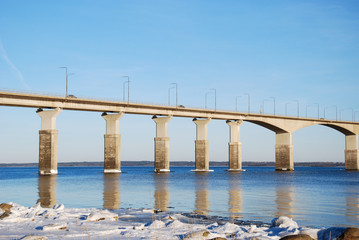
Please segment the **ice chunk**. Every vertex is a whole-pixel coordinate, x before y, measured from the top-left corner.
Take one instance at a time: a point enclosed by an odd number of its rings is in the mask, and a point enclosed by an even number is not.
[[[65,223],[59,223],[55,224],[49,224],[42,227],[43,232],[44,231],[55,230],[63,230],[67,228],[67,224]]]
[[[278,218],[274,218],[272,221],[272,227],[287,228],[298,228],[298,224],[291,218],[285,216],[281,216]]]

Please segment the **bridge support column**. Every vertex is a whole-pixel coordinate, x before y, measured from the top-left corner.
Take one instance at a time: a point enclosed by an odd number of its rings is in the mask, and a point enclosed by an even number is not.
[[[345,169],[348,170],[359,170],[359,159],[358,140],[358,135],[346,135],[346,140],[345,159]]]
[[[154,117],[152,118],[156,124],[156,136],[154,139],[154,149],[155,155],[154,153],[155,163],[155,172],[168,172],[170,171],[169,150],[169,140],[170,140],[168,136],[168,123],[172,118],[171,116],[163,117],[152,116]]]
[[[242,169],[242,159],[241,152],[240,131],[240,125],[244,122],[241,120],[232,121],[228,120],[226,123],[229,125],[230,129],[230,133],[229,152],[229,170],[227,171],[241,171]]]
[[[288,132],[281,132],[276,134],[275,157],[276,166],[276,170],[279,171],[292,171],[294,170],[293,151],[293,140],[292,133]]]
[[[212,171],[214,170],[209,170],[209,143],[207,133],[207,126],[211,119],[198,119],[194,118],[193,121],[196,125],[196,130],[195,151],[195,161],[196,169],[193,171],[202,172],[207,172]]]
[[[58,173],[57,166],[58,139],[58,130],[56,130],[56,117],[61,113],[62,109],[56,108],[58,109],[44,111],[38,108],[37,113],[41,118],[41,129],[39,132],[39,175],[52,175]]]
[[[121,173],[121,163],[120,159],[121,149],[120,144],[121,146],[121,136],[119,133],[119,120],[123,117],[124,113],[120,112],[122,113],[112,114],[103,113],[102,116],[106,121],[106,133],[104,136],[104,173]]]

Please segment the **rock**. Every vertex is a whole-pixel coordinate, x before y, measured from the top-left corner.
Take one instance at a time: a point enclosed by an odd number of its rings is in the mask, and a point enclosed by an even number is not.
[[[306,234],[299,234],[297,235],[289,235],[282,238],[279,240],[313,240],[313,238]]]
[[[10,213],[11,210],[10,210],[13,206],[9,204],[5,203],[1,203],[0,205],[0,209],[3,209],[5,212]]]
[[[2,219],[7,217],[11,214],[8,212],[4,212],[4,213],[0,215],[0,219]]]
[[[318,239],[322,239],[326,240],[326,239],[330,240],[339,238],[344,232],[346,229],[347,228],[339,227],[329,227],[331,228],[320,230],[318,233]]]
[[[338,240],[358,240],[359,238],[359,228],[347,228],[343,233],[343,234],[338,237]]]
[[[44,236],[34,235],[27,235],[23,237],[22,236],[21,240],[48,240],[48,238]]]

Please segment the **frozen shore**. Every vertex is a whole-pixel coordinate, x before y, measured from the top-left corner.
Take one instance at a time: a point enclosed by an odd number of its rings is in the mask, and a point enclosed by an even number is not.
[[[40,204],[30,207],[21,206],[15,203],[0,204],[0,239],[271,239],[276,240],[291,235],[303,234],[314,239],[335,239],[344,233],[345,228],[315,229],[298,226],[296,222],[289,218],[284,217],[274,218],[271,224],[254,224],[247,223],[235,224],[230,221],[216,221],[216,219],[205,219],[191,215],[172,213],[158,213],[153,209],[131,209],[109,210],[90,208],[75,208],[67,209],[64,205],[58,204],[50,208],[42,208]]]

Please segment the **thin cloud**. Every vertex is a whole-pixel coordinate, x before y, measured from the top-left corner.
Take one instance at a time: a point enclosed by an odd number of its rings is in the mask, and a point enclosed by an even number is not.
[[[23,86],[24,87],[28,90],[30,89],[29,85],[25,82],[24,78],[21,72],[12,62],[8,57],[6,52],[3,46],[1,40],[0,42],[0,53],[2,57],[8,65],[14,72],[17,77],[20,81]]]

